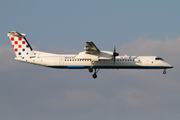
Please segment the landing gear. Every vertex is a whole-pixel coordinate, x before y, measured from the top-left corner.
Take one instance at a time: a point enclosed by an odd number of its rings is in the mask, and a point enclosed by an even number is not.
[[[89,68],[89,71],[90,73],[93,72],[93,68]]]
[[[93,67],[96,63],[98,61],[91,61],[91,65],[89,69],[88,69],[91,74],[93,71]],[[95,80],[97,78],[97,74],[99,70],[98,68],[97,72],[95,67],[95,71],[93,75],[92,76]]]
[[[163,74],[166,74],[166,69],[164,69]]]
[[[92,75],[95,80],[97,78],[97,74],[95,73]]]
[[[96,68],[95,71],[93,75],[92,76],[95,80],[97,78],[97,74],[100,69],[99,68],[96,72]]]

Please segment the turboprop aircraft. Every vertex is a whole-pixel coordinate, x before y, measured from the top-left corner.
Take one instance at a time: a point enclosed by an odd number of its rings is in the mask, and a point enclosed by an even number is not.
[[[47,67],[63,69],[88,69],[90,73],[91,71],[92,73],[94,69],[93,78],[97,78],[97,74],[100,69],[164,69],[163,73],[166,74],[166,69],[174,67],[161,58],[156,56],[126,56],[128,55],[123,56],[119,56],[119,53],[116,52],[116,48],[114,46],[114,50],[113,52],[107,51],[100,51],[92,41],[88,41],[86,42],[85,51],[77,54],[55,54],[33,50],[26,38],[26,34],[22,33],[19,33],[15,31],[12,31],[7,34],[10,39],[16,55],[15,60]]]

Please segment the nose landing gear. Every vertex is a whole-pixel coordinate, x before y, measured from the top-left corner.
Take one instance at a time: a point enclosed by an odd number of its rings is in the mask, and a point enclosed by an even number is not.
[[[164,69],[163,74],[166,74],[166,69]]]

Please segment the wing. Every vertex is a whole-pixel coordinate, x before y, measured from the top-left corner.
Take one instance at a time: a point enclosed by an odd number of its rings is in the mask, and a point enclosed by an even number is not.
[[[85,48],[84,48],[86,53],[89,54],[100,53],[100,51],[92,41],[87,41],[86,44]]]
[[[97,61],[101,59],[112,59],[113,52],[112,54],[112,52],[104,51],[100,51],[92,41],[88,41],[87,43],[86,41],[86,45],[84,49],[86,50],[84,52],[80,52],[79,54],[75,56],[75,58],[82,59],[91,59],[93,61]]]

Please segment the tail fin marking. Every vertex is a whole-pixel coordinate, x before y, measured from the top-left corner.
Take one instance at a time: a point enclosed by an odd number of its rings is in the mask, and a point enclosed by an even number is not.
[[[32,49],[32,48],[28,42],[25,37],[26,35],[22,33],[21,34],[15,31],[12,31],[8,33],[8,35],[10,38],[12,45],[12,46],[14,49],[16,56],[17,57],[23,57],[23,58],[30,55],[34,55],[34,53]]]

